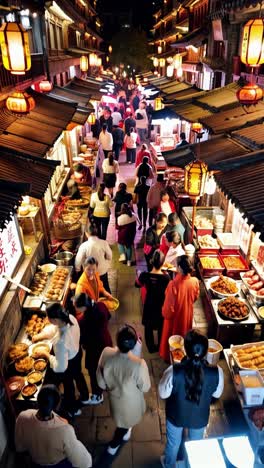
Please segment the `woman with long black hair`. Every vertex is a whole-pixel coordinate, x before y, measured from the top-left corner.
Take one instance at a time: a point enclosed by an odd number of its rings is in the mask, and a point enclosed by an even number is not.
[[[114,157],[112,152],[108,152],[108,157],[104,160],[102,165],[103,173],[103,178],[105,185],[107,188],[109,192],[110,197],[113,198],[113,190],[115,186],[116,182],[116,174],[119,173],[119,166],[118,162],[114,160]]]
[[[223,371],[219,366],[215,367],[209,367],[205,359],[208,349],[208,338],[195,330],[190,330],[186,335],[184,341],[184,345],[186,353],[186,357],[178,364],[171,365],[164,373],[159,385],[159,394],[162,399],[166,399],[166,423],[167,441],[164,454],[161,458],[161,463],[164,468],[169,468],[175,465],[179,448],[181,443],[182,433],[184,428],[188,428],[190,439],[195,440],[202,439],[206,425],[208,424],[210,409],[211,397],[219,398],[223,392],[224,382]]]
[[[96,224],[98,232],[98,236],[102,239],[106,240],[108,226],[110,218],[110,209],[113,205],[113,204],[109,196],[104,192],[105,188],[105,183],[100,183],[97,191],[91,195],[90,206],[90,213],[93,217],[94,223]]]

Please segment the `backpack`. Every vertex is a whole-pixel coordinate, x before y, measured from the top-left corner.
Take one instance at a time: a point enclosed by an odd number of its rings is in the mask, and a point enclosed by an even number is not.
[[[144,119],[143,115],[139,112],[137,112],[135,117],[137,121],[138,120],[143,120]]]
[[[140,179],[141,176],[146,176],[144,177],[148,178],[150,173],[150,169],[148,165],[141,164],[139,167],[137,175],[138,178]]]

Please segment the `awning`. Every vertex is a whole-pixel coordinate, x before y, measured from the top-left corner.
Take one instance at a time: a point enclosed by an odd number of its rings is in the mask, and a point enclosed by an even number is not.
[[[264,148],[264,124],[257,124],[259,125],[255,125],[248,127],[244,128],[238,131],[232,133],[232,137],[248,147],[254,149],[260,149]]]
[[[21,149],[17,145],[20,140],[24,147],[27,145],[26,152],[27,153],[44,157],[48,149],[52,147],[61,134],[66,128],[69,122],[71,122],[76,110],[76,104],[68,103],[50,97],[39,93],[32,92],[35,102],[35,107],[29,114],[22,118],[18,118],[2,109],[0,113],[0,145],[6,145],[11,148]]]
[[[30,193],[31,184],[27,183],[21,183],[15,182],[8,180],[0,179],[0,231],[4,229],[12,218],[13,214],[17,211],[18,206],[20,205],[22,200],[22,196]]]
[[[66,89],[76,91],[86,97],[90,100],[93,100],[100,101],[103,95],[103,93],[98,92],[100,91],[96,91],[93,89],[89,88],[86,86],[79,86],[81,85],[74,83],[76,82],[71,82],[65,86],[64,89]]]
[[[93,109],[93,108],[89,102],[89,99],[81,94],[75,91],[64,88],[55,85],[48,95],[52,97],[59,98],[64,98],[66,102],[76,103],[79,105],[77,106],[85,107]]]
[[[170,108],[166,106],[166,107],[160,110],[152,112],[152,121],[153,125],[155,120],[166,119],[166,118],[171,119],[177,119],[178,117],[176,113]]]
[[[207,34],[203,29],[199,28],[195,30],[185,35],[185,36],[171,44],[169,45],[174,48],[185,48],[191,45],[198,48],[199,47],[206,42],[206,41],[208,37],[208,32]]]
[[[215,175],[215,179],[219,187],[228,198],[244,215],[244,217],[248,219],[248,224],[253,224],[254,226],[253,231],[261,233],[260,239],[264,242],[264,162],[262,161],[254,164],[248,165],[244,167],[221,174]]]
[[[241,164],[245,164],[252,159],[251,153],[249,154],[248,149],[245,148],[237,142],[230,138],[222,135],[200,143],[200,151],[199,158],[207,164],[210,170],[228,170],[233,166],[231,166],[233,158],[241,157]],[[198,153],[198,144],[192,144],[185,147],[181,147],[172,151],[164,152],[163,153],[164,158],[168,166],[175,166],[183,168],[193,160]],[[243,156],[248,155],[248,160]],[[237,165],[236,159],[233,164]]]
[[[261,123],[264,119],[264,103],[259,103],[249,112],[245,111],[242,106],[238,106],[234,108],[224,111],[219,112],[212,115],[206,116],[201,116],[199,120],[210,132],[215,134],[228,133],[236,130],[240,128],[245,127],[254,123]]]
[[[169,103],[176,102],[174,103],[185,101],[190,101],[194,98],[197,99],[197,97],[205,95],[205,91],[202,90],[202,91],[196,88],[191,87],[191,88],[174,93],[173,93],[163,96],[164,102],[171,102]]]
[[[210,111],[202,108],[194,103],[178,103],[171,107],[180,118],[187,121],[192,122],[201,121],[201,119],[205,119],[205,118],[213,115],[214,114]]]
[[[159,88],[161,92],[162,95],[167,95],[171,94],[185,90],[190,89],[192,86],[184,82],[173,82],[168,86]]]
[[[236,94],[240,87],[238,83],[234,82],[223,87],[219,88],[209,91],[202,97],[198,97],[197,102],[200,106],[210,110],[216,112],[220,109],[227,108],[238,104],[238,102]]]
[[[14,151],[14,152],[9,151],[2,147],[0,147],[0,170],[1,178],[17,183],[26,183],[30,185],[29,195],[38,199],[41,199],[44,195],[47,189],[51,179],[56,169],[56,167],[60,165],[60,162],[46,159],[33,157],[26,155],[22,155]]]

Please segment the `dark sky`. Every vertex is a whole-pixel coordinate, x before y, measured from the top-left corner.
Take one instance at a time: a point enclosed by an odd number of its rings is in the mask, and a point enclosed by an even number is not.
[[[122,23],[124,23],[125,13],[129,13],[131,11],[133,25],[142,28],[148,32],[152,26],[153,14],[160,6],[163,0],[98,0],[97,7],[98,12],[107,16],[102,18],[104,22],[104,37],[106,40],[111,39],[112,35],[119,29]]]

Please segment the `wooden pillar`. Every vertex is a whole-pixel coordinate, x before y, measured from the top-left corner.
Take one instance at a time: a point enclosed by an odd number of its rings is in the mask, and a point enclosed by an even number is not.
[[[38,201],[40,209],[41,219],[43,231],[44,239],[44,245],[45,253],[48,254],[49,254],[49,246],[51,243],[50,233],[50,229],[48,217],[45,202],[43,196],[40,201],[39,199]]]

